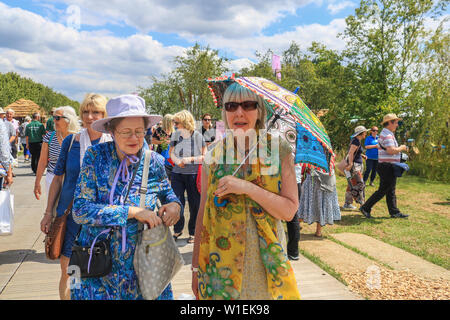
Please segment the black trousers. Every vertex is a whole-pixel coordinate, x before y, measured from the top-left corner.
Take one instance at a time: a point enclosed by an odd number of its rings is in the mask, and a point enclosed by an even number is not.
[[[385,196],[386,196],[386,202],[388,207],[389,213],[392,216],[401,212],[397,207],[396,192],[395,194],[397,177],[395,177],[393,170],[393,164],[384,162],[377,165],[377,171],[380,177],[380,184],[378,189],[364,204],[361,208],[370,213],[373,206]]]
[[[29,143],[29,147],[31,155],[31,166],[33,173],[36,173],[39,161],[41,150],[42,142],[36,142],[32,143]]]
[[[174,192],[182,204],[184,209],[185,203],[185,199],[184,192],[186,191],[188,199],[190,216],[188,225],[189,235],[194,236],[195,234],[195,229],[197,214],[199,209],[200,201],[200,194],[197,189],[196,182],[197,174],[182,174],[171,172],[171,185]],[[174,232],[178,233],[182,232],[185,224],[184,211],[182,210],[179,221],[174,225]]]
[[[287,244],[287,251],[288,255],[294,256],[298,256],[299,252],[298,242],[300,241],[300,230],[299,213],[297,210],[297,212],[292,220],[286,222],[287,226],[288,239]],[[299,183],[297,184],[298,188],[298,197],[300,201],[301,189],[301,184]]]
[[[364,173],[363,179],[364,183],[366,183],[369,177],[369,173],[370,175],[370,183],[371,183],[375,180],[377,172],[378,160],[371,159],[367,159],[366,162],[366,169]]]

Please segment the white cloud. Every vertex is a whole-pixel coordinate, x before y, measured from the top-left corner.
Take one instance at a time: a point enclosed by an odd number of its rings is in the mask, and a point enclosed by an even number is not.
[[[300,45],[301,49],[303,50],[310,46],[313,41],[324,43],[328,48],[336,50],[343,50],[345,43],[341,39],[337,38],[337,34],[344,31],[346,26],[345,19],[336,19],[325,25],[315,24],[300,26],[296,27],[293,31],[289,31],[282,33],[269,36],[264,35],[243,37],[236,39],[228,39],[224,37],[214,36],[205,36],[200,38],[206,43],[209,43],[212,48],[223,49],[228,52],[232,52],[239,57],[245,57],[255,59],[255,51],[264,52],[271,48],[276,54],[288,49],[293,40]]]
[[[213,34],[228,38],[240,36],[248,36],[259,33],[266,27],[288,14],[294,14],[298,8],[318,0],[278,0],[274,1],[244,0],[233,2],[226,0],[217,0],[213,1],[203,0],[167,0],[163,1],[155,0],[137,0],[131,1],[109,0],[98,0],[94,1],[82,0],[46,0],[54,2],[62,2],[68,5],[76,5],[80,7],[82,24],[99,25],[107,22],[132,26],[145,33],[151,31],[182,34],[192,36]]]
[[[327,8],[332,15],[334,15],[347,8],[356,7],[356,4],[351,1],[346,1],[338,2],[332,1],[332,2],[328,4]]]
[[[148,35],[140,33],[125,37],[115,36],[104,24],[132,25],[143,31],[148,30],[173,33],[188,41],[198,41],[215,49],[220,49],[237,57],[229,63],[232,72],[237,72],[243,67],[250,66],[255,58],[255,51],[265,52],[269,48],[279,53],[287,49],[292,41],[296,41],[304,50],[314,41],[319,41],[334,49],[342,49],[345,43],[335,36],[345,28],[345,19],[336,19],[327,24],[298,25],[294,30],[269,36],[263,35],[262,30],[273,22],[287,14],[294,14],[297,8],[315,0],[281,0],[269,3],[257,0],[245,0],[230,6],[227,0],[213,1],[191,0],[187,6],[185,1],[178,0],[156,1],[137,0],[131,3],[115,0],[110,1],[102,0],[95,1],[79,0],[48,0],[42,4],[62,2],[81,6],[81,23],[104,28],[96,31],[78,31],[67,26],[68,13],[49,4],[48,9],[61,16],[57,19],[50,20],[31,12],[22,9],[9,7],[0,2],[0,72],[15,71],[53,88],[77,100],[81,100],[86,92],[98,92],[110,96],[135,91],[136,87],[150,84],[149,76],[157,76],[172,70],[172,61],[175,56],[185,54],[186,48],[179,46],[165,46]]]
[[[178,46],[164,46],[149,35],[137,34],[124,38],[119,38],[102,31],[88,32],[80,32],[57,23],[49,21],[36,14],[21,9],[8,7],[0,2],[0,68],[1,72],[15,71],[53,88],[75,99],[80,100],[86,92],[95,92],[104,93],[110,96],[135,91],[136,87],[148,83],[150,76],[169,72],[172,68],[172,61],[174,57],[185,52],[185,48]]]
[[[241,59],[230,60],[228,63],[228,67],[231,73],[238,72],[243,68],[252,66],[255,63],[253,62],[247,58],[243,58]]]

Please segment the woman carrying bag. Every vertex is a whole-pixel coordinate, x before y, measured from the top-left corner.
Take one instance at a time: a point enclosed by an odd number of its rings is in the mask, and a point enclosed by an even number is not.
[[[70,134],[64,139],[56,166],[54,172],[55,175],[51,183],[47,203],[47,207],[43,218],[41,221],[41,231],[48,235],[52,221],[52,216],[56,210],[57,217],[63,217],[72,202],[75,188],[81,165],[86,149],[90,146],[110,140],[109,135],[97,132],[90,127],[93,122],[106,116],[106,111],[105,106],[107,101],[105,97],[97,94],[87,94],[80,107],[81,118],[84,129],[78,134]],[[62,237],[63,241],[60,251],[55,258],[59,257],[61,268],[61,276],[59,286],[59,291],[61,300],[70,300],[70,293],[68,283],[69,278],[67,271],[72,250],[72,246],[79,227],[75,222],[71,214],[66,214],[68,215],[62,219],[66,219]],[[78,117],[71,119],[74,123],[78,124]]]
[[[351,142],[347,157],[348,161],[348,164],[345,168],[348,184],[345,196],[345,203],[342,209],[353,210],[358,209],[352,204],[354,200],[361,205],[365,202],[365,185],[363,179],[363,158],[368,159],[362,152],[362,146],[361,142],[366,136],[368,130],[363,126],[359,126],[355,128],[355,132],[351,137]],[[350,175],[348,177],[347,171]]]
[[[133,264],[134,255],[137,243],[139,222],[145,223],[148,227],[153,228],[163,223],[167,226],[173,226],[179,219],[181,205],[170,186],[165,170],[163,157],[155,152],[151,152],[145,203],[145,208],[139,208],[140,195],[139,191],[143,173],[144,154],[149,148],[144,139],[147,129],[162,119],[160,116],[148,115],[145,111],[145,100],[134,95],[124,95],[111,99],[106,106],[108,117],[94,122],[92,127],[99,132],[110,133],[114,141],[97,145],[87,150],[81,170],[74,196],[73,215],[75,222],[82,226],[75,243],[77,247],[90,248],[108,238],[112,265],[101,277],[81,277],[79,285],[71,289],[71,299],[76,300],[130,300],[143,299]],[[170,283],[169,284],[158,299],[174,299]],[[158,198],[163,205],[156,211],[156,202]],[[79,268],[83,270],[87,267],[83,265]]]

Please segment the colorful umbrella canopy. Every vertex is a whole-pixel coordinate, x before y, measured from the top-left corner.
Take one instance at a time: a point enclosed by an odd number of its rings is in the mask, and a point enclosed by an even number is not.
[[[282,135],[291,145],[296,163],[316,168],[325,172],[330,172],[330,169],[334,167],[334,162],[335,156],[332,149],[330,139],[323,125],[317,117],[306,105],[299,96],[290,91],[267,79],[256,77],[245,77],[235,78],[234,75],[230,77],[221,77],[207,80],[209,88],[213,96],[214,101],[217,107],[223,107],[223,95],[228,86],[235,82],[249,89],[264,98],[267,115],[267,123],[271,124],[270,131],[275,131]]]

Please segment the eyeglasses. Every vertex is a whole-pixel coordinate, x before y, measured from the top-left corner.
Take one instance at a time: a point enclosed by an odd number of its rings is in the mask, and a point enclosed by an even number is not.
[[[240,105],[244,111],[249,111],[257,109],[258,105],[258,102],[254,101],[245,101],[240,103],[234,102],[229,102],[225,103],[224,107],[227,112],[235,112],[238,108]]]
[[[62,119],[63,118],[67,119],[67,117],[63,116],[53,116],[54,120],[57,120],[58,121]]]
[[[136,135],[136,137],[141,138],[145,136],[146,132],[147,131],[143,128],[139,128],[135,130],[134,131],[130,129],[126,129],[122,131],[116,131],[116,132],[120,137],[125,138],[130,138],[134,135]]]
[[[203,119],[203,121],[211,122],[211,119]]]

